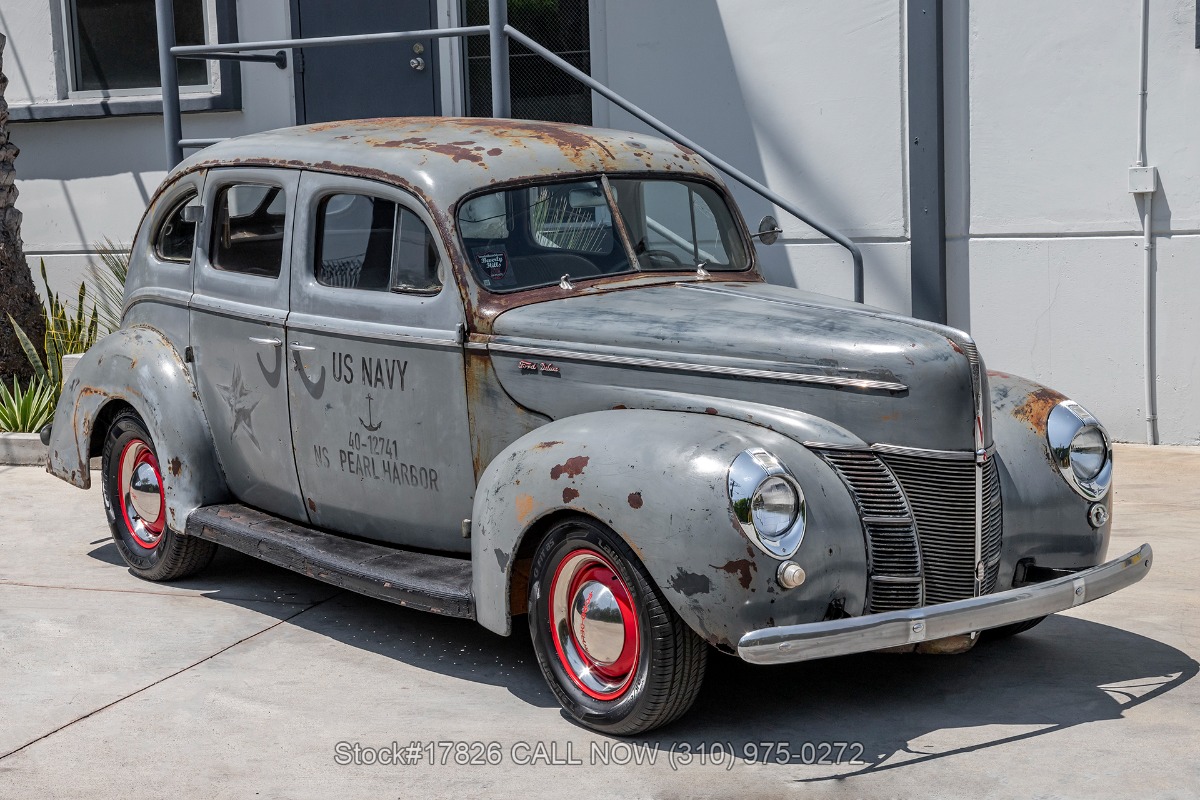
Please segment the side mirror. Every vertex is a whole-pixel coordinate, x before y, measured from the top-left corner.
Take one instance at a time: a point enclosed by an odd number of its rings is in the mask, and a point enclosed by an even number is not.
[[[187,223],[192,224],[198,224],[202,222],[204,217],[204,212],[203,205],[198,202],[187,204],[182,210],[182,220]]]
[[[778,227],[778,222],[771,214],[763,217],[759,224],[757,233],[753,236],[766,245],[772,245],[778,240],[778,236],[783,231]]]

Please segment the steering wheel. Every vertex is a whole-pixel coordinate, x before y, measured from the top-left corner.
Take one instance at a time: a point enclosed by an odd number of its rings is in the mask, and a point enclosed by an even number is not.
[[[639,260],[644,258],[653,261],[657,259],[661,261],[664,259],[670,262],[669,266],[683,267],[683,263],[678,257],[669,251],[657,249],[648,249],[638,254]]]

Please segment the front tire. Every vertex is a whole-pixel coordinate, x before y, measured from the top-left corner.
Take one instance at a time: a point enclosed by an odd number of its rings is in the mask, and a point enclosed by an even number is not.
[[[106,515],[118,552],[134,574],[149,581],[164,581],[182,578],[202,570],[211,561],[216,549],[213,543],[180,534],[167,525],[164,484],[154,443],[141,418],[134,411],[123,411],[116,416],[106,435],[102,452],[102,488]]]
[[[530,577],[529,626],[538,663],[552,691],[567,712],[584,726],[609,734],[630,736],[668,724],[681,716],[692,706],[704,678],[708,645],[689,629],[662,597],[628,546],[607,528],[582,516],[559,522],[548,532],[535,553]]]

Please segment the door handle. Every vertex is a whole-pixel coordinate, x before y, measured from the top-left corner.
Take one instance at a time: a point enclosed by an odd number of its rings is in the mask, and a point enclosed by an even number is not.
[[[289,349],[296,352],[309,352],[314,351],[318,348],[314,346],[303,345],[294,341],[289,344]]]
[[[283,343],[281,339],[274,337],[248,337],[251,342],[258,344],[274,347],[280,347]]]

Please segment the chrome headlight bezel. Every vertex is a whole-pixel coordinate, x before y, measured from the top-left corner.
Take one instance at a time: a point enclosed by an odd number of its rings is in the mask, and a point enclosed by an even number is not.
[[[1087,500],[1096,501],[1105,497],[1111,488],[1112,478],[1112,444],[1106,430],[1092,414],[1074,401],[1064,400],[1057,404],[1047,417],[1046,434],[1050,457],[1065,481],[1078,494]],[[1090,478],[1081,477],[1073,467],[1074,443],[1081,434],[1090,431],[1099,432],[1104,444],[1104,461],[1098,472]]]
[[[788,559],[798,550],[806,530],[807,510],[803,491],[795,477],[779,459],[762,448],[750,448],[739,454],[731,464],[728,474],[728,492],[734,516],[746,536],[767,555],[781,559]],[[753,510],[754,502],[764,484],[771,479],[781,480],[795,492],[795,506],[791,520],[779,533],[759,531],[754,523]]]

